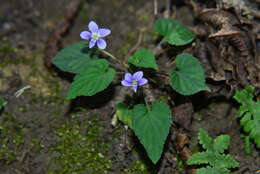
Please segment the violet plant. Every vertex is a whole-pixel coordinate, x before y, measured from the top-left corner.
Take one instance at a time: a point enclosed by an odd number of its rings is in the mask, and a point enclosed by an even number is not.
[[[185,96],[194,94],[204,90],[210,90],[205,83],[204,72],[198,59],[187,53],[178,54],[174,60],[175,68],[171,71],[165,71],[158,66],[156,62],[156,56],[152,50],[142,48],[136,51],[128,59],[128,63],[117,58],[112,54],[104,50],[107,45],[104,38],[112,32],[108,29],[104,28],[99,28],[95,22],[91,21],[88,25],[89,31],[82,31],[79,36],[85,40],[68,46],[60,51],[53,59],[53,64],[63,71],[75,74],[75,76],[67,94],[67,99],[70,100],[80,96],[92,96],[108,88],[113,81],[116,82],[116,79],[120,79],[120,82],[114,84],[121,84],[123,88],[133,90],[133,95],[139,95],[146,89],[141,89],[146,86],[160,86],[154,77],[160,74],[166,74],[167,78],[164,83],[171,86],[172,89]],[[157,163],[161,156],[163,151],[164,144],[169,133],[170,127],[172,124],[172,112],[168,103],[159,99],[155,98],[151,100],[147,100],[148,96],[144,95],[144,99],[142,103],[130,105],[122,102],[118,103],[115,107],[116,111],[116,117],[131,128],[137,136],[140,141],[143,145],[149,157],[153,163]],[[171,45],[180,46],[191,43],[196,37],[190,30],[179,22],[168,19],[158,19],[153,26],[156,33],[163,37],[163,41]],[[107,59],[96,57],[98,51],[105,56],[110,58]],[[138,69],[137,73],[133,69]]]

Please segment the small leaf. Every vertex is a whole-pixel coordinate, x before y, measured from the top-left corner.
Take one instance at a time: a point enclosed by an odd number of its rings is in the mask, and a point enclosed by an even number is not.
[[[193,165],[197,164],[198,165],[203,164],[207,164],[211,161],[214,161],[215,160],[215,156],[213,152],[199,152],[194,154],[188,159],[188,163],[189,165]]]
[[[234,168],[239,167],[239,163],[233,159],[230,155],[218,154],[216,155],[216,159],[214,163],[211,163],[211,165],[215,166],[213,167],[221,168],[225,168],[229,169],[230,168]]]
[[[255,89],[253,86],[247,86],[244,90],[238,91],[236,91],[234,97],[232,98],[235,98],[238,102],[242,104],[249,101],[251,102],[252,101],[254,96],[253,97],[253,93]]]
[[[133,113],[132,115],[132,110],[127,108],[127,106],[123,103],[118,103],[116,106],[116,114],[117,118],[125,124],[129,126],[132,129],[133,128],[132,123],[133,115],[132,117]]]
[[[6,103],[4,99],[0,98],[0,110],[4,107]]]
[[[214,141],[214,146],[213,144],[214,148],[213,146],[215,152],[219,153],[223,153],[229,146],[230,140],[230,136],[226,135],[221,135],[217,137]]]
[[[245,123],[244,127],[244,131],[248,133],[249,132],[252,130],[253,130],[254,126],[254,120],[249,120],[249,121]]]
[[[114,69],[110,68],[107,61],[103,59],[99,59],[99,60],[94,61],[90,64],[86,70],[82,72],[75,76],[74,80],[70,87],[67,98],[69,99],[73,99],[77,97],[78,96],[92,96],[108,87],[108,86],[112,81],[114,79],[115,73]]]
[[[163,102],[159,101],[155,101],[157,102],[153,102],[151,108],[148,110],[145,105],[141,104],[135,106],[133,110],[133,128],[135,133],[138,137],[140,141],[144,146],[149,157],[152,161],[154,163],[155,163],[159,160],[162,153],[164,144],[168,135],[171,123],[171,110],[170,110],[168,105]]]
[[[252,151],[252,143],[250,141],[250,137],[249,136],[245,136],[244,139],[244,148],[247,155],[251,155]]]
[[[159,34],[160,35],[164,36],[167,42],[173,45],[177,45],[178,46],[187,44],[193,41],[196,36],[195,34],[190,31],[187,27],[180,23],[179,22],[168,19],[164,19],[164,18],[162,19],[158,19],[155,23],[155,32]]]
[[[191,95],[203,90],[205,90],[210,91],[210,90],[205,84],[205,82],[204,73],[199,61],[196,58],[189,54],[185,53],[181,54],[176,57],[176,66],[178,70],[170,73],[170,83],[171,87],[179,93],[183,95]]]
[[[199,174],[230,174],[229,170],[225,169],[222,168],[222,169],[214,167],[205,167],[207,168],[203,168],[197,169],[196,173]]]
[[[201,128],[199,131],[199,133],[198,138],[199,142],[205,150],[212,150],[213,148],[213,142],[212,138],[208,136],[207,132],[205,130]]]
[[[252,116],[250,112],[247,112],[242,118],[240,121],[240,123],[242,126],[246,125],[247,122],[251,120]]]
[[[61,70],[65,72],[75,73],[79,73],[87,68],[90,62],[97,59],[97,57],[92,55],[93,53],[93,48],[92,50],[88,48],[88,46],[87,42],[83,41],[80,42],[76,43],[75,43],[64,48],[60,51],[59,51],[57,55],[53,58],[52,63],[56,66]]]
[[[147,49],[141,49],[137,51],[136,51],[133,56],[131,56],[128,60],[129,62],[138,67],[151,68],[155,69],[156,70],[158,69],[155,59],[155,57],[152,51]]]

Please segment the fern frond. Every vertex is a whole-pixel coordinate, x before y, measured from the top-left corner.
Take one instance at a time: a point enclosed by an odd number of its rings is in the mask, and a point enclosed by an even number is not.
[[[207,168],[202,168],[198,169],[196,173],[199,174],[230,174],[229,170],[225,169],[218,168],[214,167],[205,167]]]
[[[210,162],[211,162],[215,160],[215,156],[213,152],[200,152],[193,154],[188,160],[188,164],[191,165],[207,164]]]
[[[230,137],[227,135],[220,135],[222,136],[218,136],[214,141],[214,143],[213,147],[215,152],[219,153],[223,153],[229,146],[230,141]]]
[[[248,88],[247,86],[244,90],[238,91],[235,93],[234,97],[241,105],[238,113],[240,117],[242,117],[240,121],[241,126],[243,126],[243,130],[249,135],[250,139],[253,139],[258,148],[260,148],[260,101],[254,101],[253,98],[254,97],[253,93],[255,88],[250,86]]]
[[[218,168],[227,168],[227,169],[231,168],[235,168],[239,166],[239,163],[233,159],[230,155],[218,154],[217,153],[215,163],[211,165]]]
[[[203,129],[200,129],[199,132],[198,138],[199,142],[205,150],[212,150],[213,148],[213,140],[212,138],[208,136],[207,132]]]

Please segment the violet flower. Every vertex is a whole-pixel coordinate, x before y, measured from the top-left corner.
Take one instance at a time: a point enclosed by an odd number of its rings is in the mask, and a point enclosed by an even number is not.
[[[121,81],[121,83],[123,86],[130,87],[135,91],[133,92],[137,92],[137,90],[138,86],[142,86],[146,84],[147,82],[148,84],[148,80],[145,78],[143,78],[143,72],[141,71],[139,71],[133,74],[133,75],[129,73],[126,73],[124,78],[125,79]]]
[[[111,30],[104,28],[100,28],[100,30],[98,26],[94,21],[90,21],[92,22],[89,22],[88,27],[90,31],[82,31],[80,34],[80,36],[82,39],[89,40],[89,48],[90,48],[94,47],[97,42],[97,46],[101,49],[105,49],[107,44],[106,45],[106,41],[103,38],[111,33]]]

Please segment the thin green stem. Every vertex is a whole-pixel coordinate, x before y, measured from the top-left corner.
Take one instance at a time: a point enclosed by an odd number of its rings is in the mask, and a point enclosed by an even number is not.
[[[113,60],[118,61],[119,61],[115,56],[108,52],[104,50],[100,49],[101,52],[106,55],[113,59]]]
[[[124,63],[123,63],[117,58],[112,54],[107,51],[100,49],[99,50],[99,51],[111,58],[115,61],[121,65],[126,67],[127,69],[128,67],[128,65]]]

